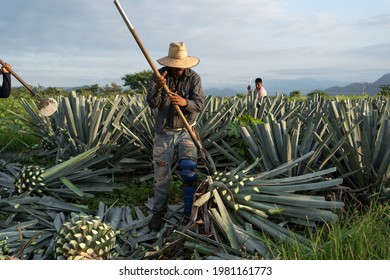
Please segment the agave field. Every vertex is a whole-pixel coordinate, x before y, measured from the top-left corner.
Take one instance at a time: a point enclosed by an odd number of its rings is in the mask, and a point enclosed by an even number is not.
[[[0,259],[7,259],[174,259],[267,259],[284,258],[271,250],[269,239],[279,244],[297,245],[307,254],[320,249],[309,233],[338,221],[346,213],[365,203],[388,203],[390,196],[390,100],[383,97],[368,97],[364,99],[324,99],[318,96],[300,100],[294,100],[281,96],[258,99],[254,95],[227,97],[207,96],[206,109],[198,116],[197,125],[202,144],[214,160],[216,170],[207,170],[200,157],[198,161],[199,186],[195,194],[191,218],[187,219],[182,216],[183,204],[179,202],[170,204],[164,226],[160,232],[149,231],[148,224],[151,217],[152,199],[132,205],[107,204],[102,201],[96,201],[97,207],[90,207],[86,201],[99,199],[99,195],[124,189],[123,176],[141,182],[149,182],[152,188],[153,170],[152,153],[155,112],[148,107],[144,95],[134,96],[119,94],[113,98],[71,94],[56,97],[59,105],[58,111],[50,117],[39,116],[35,102],[21,99],[22,110],[9,109],[9,113],[29,128],[29,134],[40,140],[33,163],[26,163],[22,158],[0,157]]]

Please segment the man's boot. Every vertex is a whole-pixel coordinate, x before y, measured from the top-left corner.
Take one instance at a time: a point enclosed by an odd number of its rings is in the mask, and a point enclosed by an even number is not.
[[[163,217],[164,215],[160,213],[154,213],[149,223],[149,228],[154,231],[159,231],[161,229],[163,222]]]

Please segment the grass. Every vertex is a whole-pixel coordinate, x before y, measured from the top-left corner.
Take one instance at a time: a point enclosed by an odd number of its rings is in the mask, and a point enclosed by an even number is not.
[[[390,202],[381,203],[373,201],[370,205],[364,208],[363,212],[359,213],[347,213],[337,222],[333,224],[325,224],[308,234],[310,240],[314,242],[313,248],[309,251],[297,244],[289,244],[273,240],[267,237],[267,243],[270,247],[275,257],[287,260],[390,260]]]
[[[98,208],[99,202],[103,202],[106,205],[110,206],[114,204],[118,206],[121,205],[136,205],[141,206],[147,201],[149,197],[153,196],[153,190],[150,184],[143,182],[142,183],[133,181],[127,182],[121,182],[125,185],[125,189],[115,190],[111,193],[100,193],[96,194],[93,198],[86,199],[84,202],[88,207],[89,210],[95,210]]]
[[[135,180],[130,179],[127,181],[120,181],[120,183],[125,184],[125,189],[115,190],[111,193],[107,193],[103,194],[101,193],[97,194],[92,198],[87,199],[84,204],[88,205],[88,209],[93,210],[97,209],[100,201],[109,206],[114,204],[119,205],[143,206],[145,202],[147,202],[149,198],[153,197],[153,184],[152,180],[144,182],[139,182]],[[182,200],[183,191],[180,180],[174,177],[171,181],[170,185],[169,196],[169,204],[177,203]]]
[[[25,117],[28,117],[28,115],[23,108],[18,99],[10,98],[5,99],[0,99],[0,117],[1,121],[0,132],[0,152],[21,152],[30,150],[32,146],[39,143],[39,139],[32,134],[32,130],[22,121],[9,111],[21,114]]]

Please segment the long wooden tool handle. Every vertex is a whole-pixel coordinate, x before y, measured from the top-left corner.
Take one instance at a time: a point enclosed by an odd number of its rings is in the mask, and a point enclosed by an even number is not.
[[[192,127],[189,125],[187,120],[178,105],[174,105],[174,108],[184,124],[185,127],[191,137],[206,165],[206,168],[210,174],[216,170],[215,164],[214,164],[213,160],[208,152],[202,147],[201,143]],[[137,43],[148,62],[154,73],[158,77],[162,77],[155,65],[153,61],[146,50],[135,29],[128,18],[118,0],[113,0],[118,10]],[[164,84],[164,89],[168,95],[170,91],[166,84]]]
[[[7,67],[6,66],[6,63],[2,60],[0,58],[0,63],[2,66],[7,68],[8,71],[24,86],[29,92],[40,100],[41,99],[26,82],[17,74],[11,69]]]
[[[114,2],[117,8],[126,24],[133,36],[144,55],[153,71],[157,77],[161,76],[153,61],[146,50],[135,29],[126,15],[121,5],[118,0],[115,0]],[[195,144],[199,150],[203,150],[197,138],[195,133],[192,129],[178,105],[174,105],[174,108],[183,122],[185,127],[189,133]],[[168,93],[166,94],[170,94],[170,90],[166,84],[164,84],[164,90]]]

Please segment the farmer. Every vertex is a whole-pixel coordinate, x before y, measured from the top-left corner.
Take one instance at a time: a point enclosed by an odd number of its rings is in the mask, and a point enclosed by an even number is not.
[[[267,92],[262,83],[262,79],[260,78],[256,78],[255,81],[255,86],[254,93],[257,94],[259,99],[262,97],[263,97],[267,96]],[[251,85],[248,85],[247,89],[249,95],[251,92]]]
[[[1,70],[3,74],[3,83],[1,87],[0,88],[0,98],[8,98],[10,94],[11,88],[11,76],[7,68],[11,69],[12,67],[11,65],[6,63],[5,66],[7,67],[2,66]]]
[[[190,68],[196,66],[200,60],[195,57],[188,56],[186,47],[184,42],[170,43],[168,55],[156,61],[165,67],[159,68],[160,78],[153,74],[148,88],[147,101],[151,109],[158,108],[158,113],[154,129],[153,163],[154,167],[154,200],[153,215],[149,224],[150,229],[158,231],[161,227],[163,222],[163,217],[167,210],[169,186],[170,184],[171,168],[175,159],[174,155],[177,153],[179,173],[183,181],[184,189],[184,215],[188,216],[191,214],[193,195],[196,189],[197,183],[197,176],[195,172],[197,167],[197,149],[190,135],[187,131],[182,120],[175,110],[173,105],[177,105],[182,112],[191,128],[195,129],[196,119],[198,115],[205,107],[205,98],[201,83],[201,79],[199,75]],[[163,88],[165,83],[171,92],[167,93]]]

